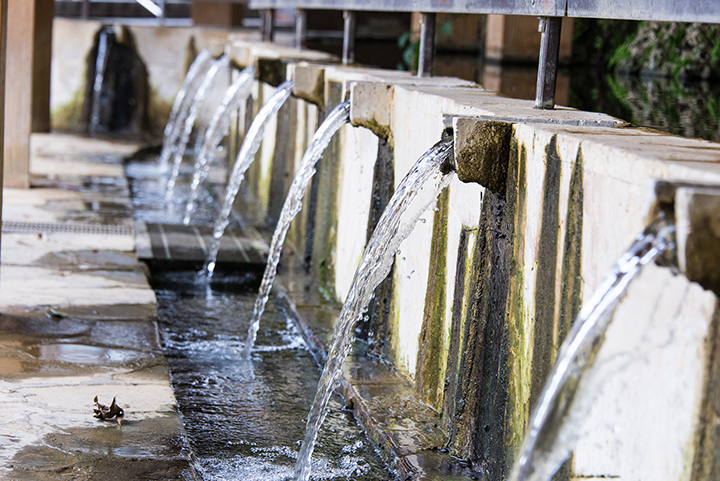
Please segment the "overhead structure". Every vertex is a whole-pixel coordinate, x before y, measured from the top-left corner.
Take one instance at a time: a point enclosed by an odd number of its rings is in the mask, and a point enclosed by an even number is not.
[[[615,0],[400,0],[249,0],[250,8],[271,12],[277,8],[293,8],[299,11],[321,9],[344,10],[346,22],[343,43],[343,63],[353,63],[354,31],[348,29],[348,18],[353,11],[404,12],[421,12],[427,21],[423,25],[427,30],[435,24],[429,17],[436,12],[450,13],[523,15],[540,17],[539,30],[542,34],[535,105],[539,109],[554,109],[554,103],[561,24],[562,17],[714,23],[720,23],[720,0],[690,0],[679,2],[675,0],[634,0],[630,2],[619,2]],[[431,72],[432,42],[423,35],[422,61],[417,75],[424,76]]]

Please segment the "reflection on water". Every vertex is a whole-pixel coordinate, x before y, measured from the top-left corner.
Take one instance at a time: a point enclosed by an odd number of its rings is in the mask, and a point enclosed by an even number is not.
[[[716,141],[720,141],[720,85],[706,81],[694,81],[682,82],[676,79],[657,77],[641,77],[608,73],[600,73],[592,70],[578,71],[571,72],[570,106],[581,109],[601,111],[628,121],[637,126],[653,128],[673,134]]]
[[[153,281],[157,292],[159,316],[165,353],[169,363],[172,383],[186,430],[197,461],[197,468],[205,480],[281,480],[290,478],[305,427],[305,421],[319,378],[319,370],[292,322],[270,304],[250,362],[243,361],[244,337],[253,306],[254,293],[208,292],[205,287],[193,285],[194,273],[165,273]],[[351,413],[345,411],[339,398],[333,398],[327,422],[320,436],[320,452],[313,467],[317,479],[383,480],[392,478],[357,427]]]
[[[40,359],[63,362],[85,364],[127,363],[140,359],[144,354],[140,352],[126,349],[109,348],[92,346],[80,344],[64,343],[41,345],[33,347],[29,350],[29,354]]]
[[[556,104],[593,112],[602,112],[627,121],[638,127],[647,127],[682,136],[720,141],[720,83],[705,81],[683,81],[669,78],[622,75],[590,68],[559,69],[556,96]],[[508,97],[523,99],[535,99],[536,65],[504,65],[483,62],[482,58],[471,55],[454,55],[444,54],[436,57],[434,71],[435,75],[452,76],[474,81],[486,88]]]

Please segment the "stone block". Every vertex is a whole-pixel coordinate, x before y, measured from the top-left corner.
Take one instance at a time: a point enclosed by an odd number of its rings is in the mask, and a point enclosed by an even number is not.
[[[720,186],[714,188],[686,186],[677,188],[675,196],[675,203],[677,256],[680,269],[691,280],[720,295]]]
[[[511,138],[513,130],[510,123],[491,120],[479,121],[470,121],[464,118],[455,118],[453,128],[455,139],[455,165],[459,180],[466,182],[475,182],[497,193],[504,194],[507,180],[507,173],[510,151]]]

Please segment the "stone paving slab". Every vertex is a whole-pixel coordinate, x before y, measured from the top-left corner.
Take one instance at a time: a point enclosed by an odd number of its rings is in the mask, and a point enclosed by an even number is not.
[[[122,166],[123,157],[135,151],[138,145],[64,135],[33,135],[31,166],[33,188],[5,190],[0,271],[0,435],[0,479],[38,480],[67,478],[81,480],[196,479],[182,424],[176,411],[176,401],[169,382],[168,368],[160,347],[156,321],[156,299],[147,279],[147,267],[136,258],[133,230],[133,211]],[[114,396],[126,412],[123,423],[94,419],[92,410],[94,395],[107,405]]]

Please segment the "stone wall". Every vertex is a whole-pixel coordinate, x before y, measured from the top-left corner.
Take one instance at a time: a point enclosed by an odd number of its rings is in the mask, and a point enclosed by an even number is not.
[[[326,152],[306,197],[305,208],[290,232],[289,243],[309,263],[325,297],[343,301],[369,235],[388,196],[422,153],[439,140],[446,127],[454,127],[456,161],[461,164],[486,163],[458,171],[478,171],[481,184],[454,179],[433,211],[427,212],[397,253],[391,278],[382,287],[370,317],[371,348],[413,383],[416,397],[437,411],[449,453],[470,461],[471,470],[497,480],[507,475],[519,449],[531,413],[574,318],[616,259],[662,208],[673,212],[674,198],[659,186],[720,183],[720,145],[634,128],[608,116],[563,108],[539,112],[529,102],[503,98],[465,81],[446,78],[415,78],[406,73],[340,66],[330,56],[233,39],[228,49],[236,66],[256,65],[261,73],[252,100],[255,111],[283,78],[293,78],[295,98],[282,109],[246,179],[272,220],[276,218],[299,159],[317,125],[332,107],[349,98],[352,124],[343,128]],[[650,266],[622,300],[597,361],[609,379],[598,392],[586,430],[562,475],[565,479],[714,479],[717,474],[713,373],[717,362],[717,296],[670,269]],[[501,145],[493,156],[485,155],[487,144]],[[488,121],[505,128],[491,130]]]

